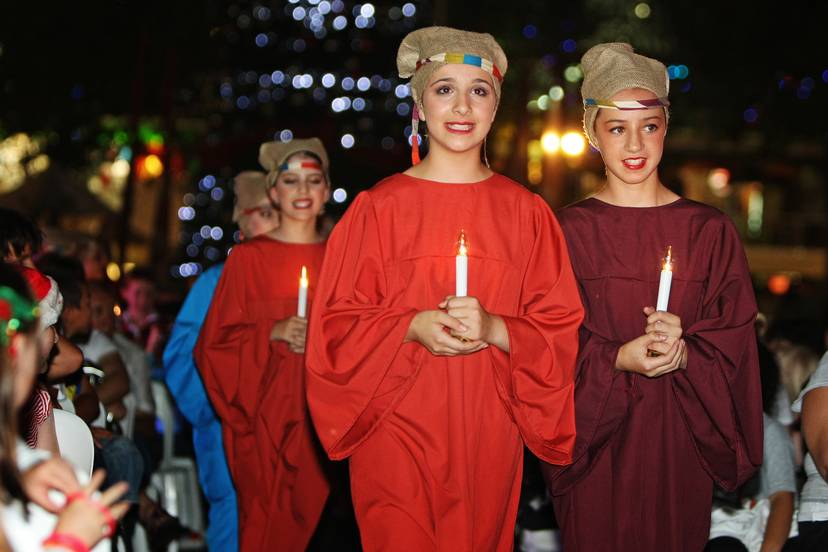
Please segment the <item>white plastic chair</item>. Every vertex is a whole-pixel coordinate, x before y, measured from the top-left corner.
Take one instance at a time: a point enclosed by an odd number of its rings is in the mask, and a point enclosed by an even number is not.
[[[71,463],[76,469],[90,477],[93,471],[94,453],[94,445],[92,433],[86,423],[76,415],[61,409],[54,409],[55,428],[61,456]]]
[[[198,533],[204,534],[205,527],[201,494],[195,462],[191,458],[174,456],[174,426],[175,420],[173,404],[167,389],[162,382],[152,381],[152,393],[156,408],[156,415],[163,427],[163,456],[158,470],[152,474],[150,486],[157,490],[159,503],[170,514],[177,517],[183,525]],[[178,548],[183,550],[204,547],[204,541],[189,541],[185,539],[178,541]]]

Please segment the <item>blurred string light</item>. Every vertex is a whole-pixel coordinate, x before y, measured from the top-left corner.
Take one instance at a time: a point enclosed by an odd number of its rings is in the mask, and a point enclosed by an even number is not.
[[[635,5],[634,10],[634,14],[640,19],[644,19],[648,18],[651,14],[651,7],[646,3],[642,2]]]
[[[538,27],[533,24],[528,24],[523,27],[522,33],[525,38],[529,39],[533,39],[537,37],[538,33]]]
[[[38,138],[34,138],[24,133],[17,133],[6,138],[0,142],[0,192],[9,192],[19,187],[23,183],[27,176],[34,176],[47,170],[50,165],[50,158],[40,150],[46,142]]]
[[[750,107],[743,112],[743,117],[746,122],[751,124],[757,122],[759,115],[758,111],[755,107]]]
[[[579,65],[570,65],[565,69],[564,73],[564,77],[567,82],[573,83],[577,83],[583,78],[583,74],[581,69]]]
[[[345,189],[341,188],[338,188],[333,191],[332,198],[335,203],[344,203],[347,199],[347,193]]]
[[[567,53],[572,53],[576,51],[577,45],[576,41],[573,39],[565,39],[561,44],[561,49]]]
[[[669,65],[667,69],[669,78],[672,80],[681,80],[686,79],[689,75],[689,68],[685,65]]]
[[[556,102],[560,101],[564,98],[565,92],[564,94],[564,90],[561,86],[552,86],[549,90],[548,95],[551,100]]]
[[[347,133],[342,136],[340,142],[343,148],[348,149],[352,148],[355,143],[355,139],[352,134]]]

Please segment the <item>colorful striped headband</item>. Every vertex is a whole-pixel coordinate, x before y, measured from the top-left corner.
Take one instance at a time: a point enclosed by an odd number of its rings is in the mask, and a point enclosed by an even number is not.
[[[592,107],[621,110],[637,110],[650,109],[656,107],[668,107],[670,103],[667,97],[663,98],[634,100],[620,100],[616,101],[588,98],[584,100],[584,109]]]
[[[490,60],[481,57],[476,55],[463,53],[438,53],[421,60],[417,60],[416,67],[418,69],[425,64],[432,62],[441,62],[449,64],[465,64],[479,67],[491,74],[499,81],[503,80],[502,74],[498,67]]]
[[[286,162],[279,166],[279,171],[291,170],[312,169],[323,170],[322,166],[316,161],[302,160],[295,160],[290,162]]]

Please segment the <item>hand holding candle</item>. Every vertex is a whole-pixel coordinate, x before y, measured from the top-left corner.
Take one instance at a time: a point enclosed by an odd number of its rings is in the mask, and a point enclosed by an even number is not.
[[[297,317],[305,318],[307,315],[308,285],[309,285],[306,266],[302,266],[299,282],[297,313]]]

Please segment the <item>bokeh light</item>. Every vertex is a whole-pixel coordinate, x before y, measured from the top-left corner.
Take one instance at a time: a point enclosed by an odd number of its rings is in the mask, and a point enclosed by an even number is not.
[[[586,145],[585,138],[581,132],[570,131],[563,135],[560,142],[560,146],[565,155],[572,157],[580,155],[584,152]]]
[[[541,140],[541,144],[543,151],[548,154],[552,154],[556,153],[560,150],[561,146],[561,139],[558,133],[554,131],[547,131],[542,135]]]

